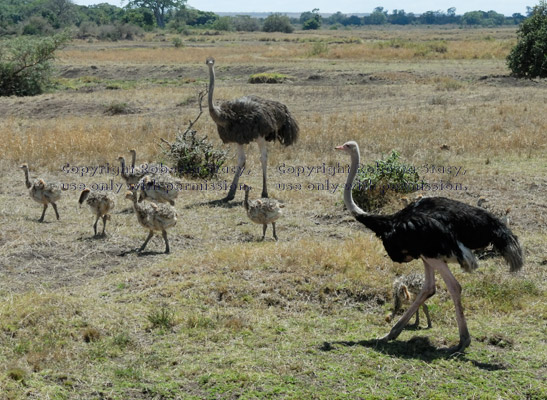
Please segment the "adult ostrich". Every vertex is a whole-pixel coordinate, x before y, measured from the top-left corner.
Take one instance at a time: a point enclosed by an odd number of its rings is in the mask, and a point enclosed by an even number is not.
[[[485,210],[443,197],[427,197],[411,203],[403,209],[392,215],[373,215],[365,212],[354,203],[352,196],[352,184],[356,175],[360,159],[359,148],[356,142],[350,141],[335,149],[344,151],[351,156],[351,165],[344,193],[344,201],[347,208],[357,220],[373,231],[382,240],[387,253],[393,261],[401,263],[421,258],[425,269],[425,281],[422,289],[415,300],[387,335],[379,340],[388,341],[397,338],[412,316],[427,299],[435,293],[435,271],[439,272],[446,284],[455,306],[460,339],[459,344],[448,349],[450,353],[463,351],[470,343],[471,339],[466,323],[461,302],[461,287],[447,266],[447,262],[457,261],[464,270],[469,272],[477,268],[477,261],[471,250],[484,248],[491,243],[501,254],[509,265],[512,272],[519,270],[523,263],[522,250],[516,236],[498,219]]]
[[[219,106],[213,105],[213,96],[215,80],[214,58],[207,58],[206,64],[209,68],[209,74],[210,78],[208,96],[208,106],[210,115],[217,126],[218,132],[223,143],[237,143],[238,165],[231,185],[228,194],[223,200],[228,201],[234,198],[238,183],[239,177],[242,173],[246,158],[243,145],[256,141],[259,148],[263,174],[263,181],[262,198],[268,198],[267,183],[267,142],[277,140],[286,146],[293,144],[297,141],[299,132],[298,124],[285,105],[279,102],[265,99],[255,96],[247,96],[223,103]]]

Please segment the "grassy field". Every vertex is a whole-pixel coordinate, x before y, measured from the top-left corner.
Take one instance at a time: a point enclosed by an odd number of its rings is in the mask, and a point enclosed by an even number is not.
[[[547,81],[524,81],[511,78],[504,61],[516,37],[515,29],[438,29],[415,28],[282,34],[198,34],[182,37],[184,46],[176,48],[170,35],[150,35],[138,42],[74,42],[58,54],[54,89],[33,98],[0,98],[0,139],[3,155],[0,165],[0,399],[311,399],[547,399],[545,276],[547,229]],[[260,243],[261,227],[246,219],[240,191],[233,202],[220,206],[213,201],[226,195],[220,190],[186,190],[177,198],[178,224],[169,231],[171,254],[164,256],[161,236],[151,240],[144,255],[133,252],[146,238],[121,190],[105,238],[93,238],[93,217],[86,207],[78,208],[79,190],[64,191],[57,222],[50,207],[43,223],[37,223],[42,207],[30,199],[19,164],[28,162],[32,176],[69,184],[122,184],[115,172],[94,174],[79,167],[118,166],[117,157],[136,147],[139,162],[162,161],[161,138],[171,140],[199,114],[197,95],[209,82],[205,58],[216,57],[217,102],[252,93],[285,103],[301,125],[301,138],[294,147],[269,146],[269,195],[285,202],[284,216],[278,223],[278,243],[270,237]],[[332,149],[350,139],[360,143],[363,162],[372,162],[396,150],[430,182],[460,184],[461,189],[423,192],[425,196],[442,195],[475,205],[483,195],[496,213],[509,209],[510,225],[521,241],[526,258],[523,270],[512,276],[501,257],[483,259],[474,274],[466,274],[455,264],[452,269],[463,288],[463,302],[473,343],[462,356],[449,357],[440,349],[458,342],[453,303],[440,278],[436,295],[428,300],[433,326],[430,330],[405,330],[397,340],[383,345],[374,341],[391,329],[384,319],[392,306],[391,285],[398,274],[424,270],[420,261],[396,265],[387,256],[381,242],[344,211],[340,186],[348,176],[341,170],[350,160]],[[239,182],[253,185],[252,199],[260,195],[261,173],[258,150],[254,144],[248,148],[247,168]],[[236,165],[235,149],[221,143],[211,118],[204,112],[194,128],[220,148],[230,150],[227,167]],[[286,76],[282,84],[249,84],[249,76],[262,73]],[[390,212],[403,207],[396,199],[380,212]],[[222,173],[219,182],[231,181],[231,173]]]

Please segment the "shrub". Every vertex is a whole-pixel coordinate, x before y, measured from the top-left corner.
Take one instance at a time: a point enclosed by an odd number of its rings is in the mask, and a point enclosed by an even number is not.
[[[215,178],[226,159],[226,152],[222,150],[216,150],[206,137],[200,137],[196,130],[188,129],[183,132],[178,133],[174,142],[163,148],[163,152],[170,162],[177,175],[198,179],[210,179]]]
[[[507,58],[508,66],[515,76],[524,78],[547,77],[547,2],[544,0],[534,7],[531,16],[523,21],[517,32],[518,40],[517,44],[512,50]]]
[[[8,96],[12,95],[23,96],[27,96],[36,95],[42,93],[45,87],[49,82],[51,71],[50,61],[54,58],[55,51],[63,46],[68,42],[69,38],[68,34],[60,34],[49,37],[36,39],[34,38],[20,37],[0,43],[0,96]]]
[[[250,76],[248,82],[252,84],[259,83],[283,83],[288,77],[285,75],[277,73],[258,73]]]
[[[206,90],[200,93],[198,98],[200,111],[197,117],[192,121],[184,132],[178,132],[176,136],[175,141],[171,143],[164,139],[162,139],[161,149],[168,160],[172,163],[171,166],[177,175],[182,176],[199,179],[210,179],[215,178],[226,160],[226,152],[222,150],[218,150],[208,141],[207,137],[199,137],[196,131],[191,129],[203,113],[202,104],[203,97],[206,95]]]
[[[22,30],[22,35],[40,35],[38,36],[51,35],[53,32],[53,28],[49,22],[44,18],[40,16],[35,15],[30,17],[29,19],[24,22]]]
[[[179,37],[174,37],[172,40],[174,47],[179,48],[183,47],[184,45],[182,39]]]
[[[400,155],[397,151],[393,150],[387,159],[378,160],[373,164],[367,165],[359,169],[352,192],[354,200],[358,206],[367,211],[378,209],[385,205],[395,193],[407,193],[415,191],[418,185],[421,181],[415,167],[401,162]]]

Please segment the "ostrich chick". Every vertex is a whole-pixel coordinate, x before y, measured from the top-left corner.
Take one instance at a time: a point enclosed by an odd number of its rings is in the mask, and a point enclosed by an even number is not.
[[[97,236],[97,223],[102,216],[103,224],[102,236],[106,235],[105,234],[106,221],[110,219],[109,211],[113,209],[115,205],[114,197],[112,193],[106,192],[91,191],[88,187],[81,192],[79,200],[80,208],[84,201],[85,201],[97,218],[93,226],[94,230],[94,236]]]
[[[141,202],[147,198],[155,202],[168,203],[174,206],[175,204],[175,200],[178,196],[180,190],[176,190],[178,185],[180,189],[180,182],[169,175],[165,174],[163,175],[146,175],[139,181],[138,186],[142,192],[138,202]]]
[[[386,316],[386,321],[391,322],[393,318],[401,308],[402,304],[406,303],[410,304],[420,292],[424,285],[425,279],[422,274],[412,273],[407,275],[403,275],[395,279],[393,285],[393,294],[394,306],[393,311],[390,315]],[[427,327],[431,329],[432,325],[427,305],[424,303],[422,307],[427,319]],[[419,308],[416,312],[416,318],[415,323],[410,327],[419,328]]]
[[[20,168],[23,169],[25,176],[25,182],[26,186],[29,190],[30,197],[37,202],[43,205],[43,212],[38,222],[43,222],[45,214],[49,204],[51,204],[55,212],[57,220],[60,219],[56,203],[61,198],[61,191],[59,183],[47,183],[42,179],[37,179],[31,183],[29,176],[28,166],[25,162]]]
[[[275,222],[283,214],[281,209],[285,205],[280,203],[276,199],[264,198],[249,201],[249,191],[252,189],[248,186],[244,185],[245,194],[244,203],[244,207],[250,220],[255,223],[263,225],[263,235],[261,240],[264,240],[268,224],[272,223],[273,232],[273,236],[276,241],[278,240],[276,233]]]
[[[154,203],[141,204],[137,200],[137,193],[133,191],[128,191],[125,197],[133,202],[133,206],[139,223],[145,228],[149,230],[149,235],[138,251],[142,252],[153,235],[155,231],[161,231],[166,246],[165,253],[169,253],[170,251],[166,230],[176,225],[177,219],[177,214],[175,208],[169,205],[163,204],[158,205]]]
[[[126,166],[126,162],[124,156],[119,156],[118,158],[119,162],[120,160],[121,170],[120,174],[125,181],[126,181],[127,185],[136,185],[139,181],[146,173],[137,167]]]

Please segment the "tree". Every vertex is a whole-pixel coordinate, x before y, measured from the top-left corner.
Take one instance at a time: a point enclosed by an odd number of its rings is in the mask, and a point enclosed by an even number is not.
[[[523,21],[517,32],[518,41],[516,45],[511,51],[507,59],[507,63],[513,74],[518,77],[531,78],[539,77],[543,78],[547,77],[547,1],[541,0],[540,3],[533,8],[531,16]]]
[[[386,23],[387,23],[387,11],[383,11],[383,7],[376,7],[373,12],[367,17],[365,17],[365,24],[376,25],[382,25]]]
[[[266,32],[278,32],[291,33],[294,29],[290,22],[289,18],[285,15],[279,14],[280,13],[275,13],[270,15],[264,20],[263,31]]]
[[[315,8],[310,12],[301,13],[300,20],[303,24],[303,30],[315,30],[320,28],[322,23],[322,18],[319,13],[319,9]]]
[[[167,12],[174,9],[179,9],[184,7],[187,1],[188,0],[128,0],[127,8],[145,8],[149,9],[153,12],[156,19],[157,26],[161,28],[165,28],[165,17]]]
[[[13,95],[22,96],[36,95],[42,93],[44,86],[48,83],[50,76],[50,62],[55,56],[55,51],[62,47],[68,42],[70,38],[68,34],[64,33],[49,37],[37,39],[25,37],[20,37],[6,41],[0,42],[0,96],[9,96]]]

